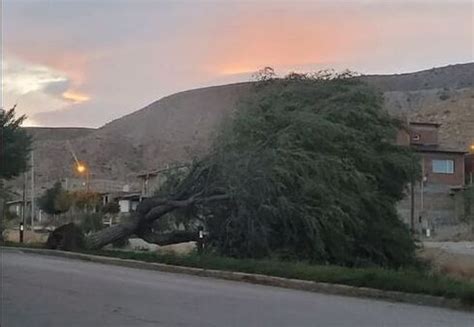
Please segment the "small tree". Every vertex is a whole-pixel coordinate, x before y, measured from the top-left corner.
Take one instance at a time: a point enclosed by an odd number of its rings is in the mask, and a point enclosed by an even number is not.
[[[28,158],[31,147],[31,138],[21,126],[26,118],[24,115],[16,118],[15,106],[11,109],[6,111],[0,108],[0,241],[3,241],[4,221],[4,204],[8,193],[5,189],[3,181],[16,177],[27,169]]]
[[[31,148],[31,138],[24,129],[21,128],[21,125],[27,117],[23,115],[17,118],[16,117],[16,106],[11,109],[6,111],[0,108],[0,179],[5,179],[7,180],[18,176],[27,169],[29,155]]]
[[[110,214],[114,215],[119,213],[120,211],[120,207],[118,203],[119,202],[113,201],[104,205],[101,210],[104,214]]]
[[[99,194],[94,192],[86,191],[74,191],[71,195],[74,206],[79,209],[88,212],[98,208],[100,204],[100,200],[101,198]]]
[[[267,82],[275,79],[277,76],[273,68],[268,66],[259,70],[252,75],[252,77],[255,81],[262,82]]]
[[[71,206],[71,198],[69,194],[63,189],[60,182],[56,182],[52,188],[48,189],[45,193],[39,200],[39,208],[48,214],[53,215],[58,215],[68,211]]]

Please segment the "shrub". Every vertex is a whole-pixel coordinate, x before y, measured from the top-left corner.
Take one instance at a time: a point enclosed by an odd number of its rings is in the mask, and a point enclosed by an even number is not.
[[[98,213],[86,213],[79,215],[78,219],[80,226],[83,232],[87,234],[87,233],[94,232],[100,230],[104,227],[103,224],[102,215]]]

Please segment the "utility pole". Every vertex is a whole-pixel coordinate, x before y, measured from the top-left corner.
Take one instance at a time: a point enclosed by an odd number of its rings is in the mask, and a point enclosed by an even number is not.
[[[31,229],[33,230],[34,225],[35,211],[35,178],[34,173],[35,175],[34,168],[34,151],[32,151],[31,154]]]
[[[21,224],[24,226],[25,226],[26,212],[26,188],[27,174],[26,171],[23,175],[23,185],[22,204],[22,220]]]
[[[422,176],[420,186],[420,215],[423,213],[424,209],[424,191],[425,173],[425,160],[426,159],[422,158]]]
[[[414,236],[415,232],[415,226],[414,228],[415,222],[415,185],[414,181],[412,181],[410,187],[411,194],[411,198],[410,225],[411,232]]]

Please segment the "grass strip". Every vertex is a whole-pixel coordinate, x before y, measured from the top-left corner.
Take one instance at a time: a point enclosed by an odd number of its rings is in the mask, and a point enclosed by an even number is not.
[[[467,281],[457,280],[419,269],[405,269],[395,270],[380,268],[353,268],[331,265],[316,265],[303,262],[291,262],[272,260],[238,259],[208,254],[199,255],[195,253],[180,255],[168,253],[122,251],[112,250],[100,250],[98,251],[81,251],[81,253],[126,259],[188,267],[267,275],[271,276],[360,287],[364,287],[382,290],[437,296],[452,299],[459,299],[462,303],[470,306],[474,306],[474,283]],[[23,245],[21,247],[41,248],[39,244]],[[17,243],[5,243],[6,246],[20,247]]]
[[[151,252],[136,252],[105,250],[89,251],[85,253],[119,258],[181,266],[258,274],[311,281],[371,288],[382,290],[438,296],[453,299],[459,299],[465,304],[474,305],[474,283],[454,279],[418,269],[405,269],[395,270],[379,268],[353,268],[330,265],[317,265],[300,262],[289,262],[270,260],[238,259],[207,254],[199,255],[194,253],[185,255],[155,253]]]

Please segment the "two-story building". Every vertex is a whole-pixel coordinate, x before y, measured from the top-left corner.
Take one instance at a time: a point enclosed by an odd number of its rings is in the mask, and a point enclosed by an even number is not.
[[[419,154],[422,173],[422,180],[411,186],[406,198],[399,205],[399,211],[403,220],[421,234],[431,236],[435,234],[441,237],[455,232],[456,228],[459,224],[464,211],[462,192],[464,188],[466,179],[466,150],[448,148],[440,144],[439,137],[439,131],[440,125],[435,123],[411,122],[406,130],[400,132],[398,138],[398,144],[410,146]]]

